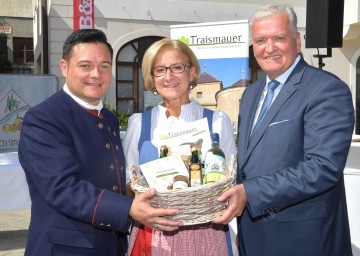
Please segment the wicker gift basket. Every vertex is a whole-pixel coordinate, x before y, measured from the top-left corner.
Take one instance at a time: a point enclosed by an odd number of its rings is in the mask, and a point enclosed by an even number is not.
[[[210,222],[220,216],[227,206],[227,201],[219,202],[216,199],[219,195],[231,187],[235,183],[236,163],[236,158],[232,154],[225,178],[213,183],[206,184],[196,187],[190,187],[178,190],[157,191],[155,196],[151,200],[152,206],[156,208],[173,208],[181,210],[178,215],[169,217],[170,219],[183,221],[183,225],[192,225]],[[149,190],[149,187],[144,176],[140,175],[139,171],[134,165],[130,169],[130,176],[135,194],[139,194]]]

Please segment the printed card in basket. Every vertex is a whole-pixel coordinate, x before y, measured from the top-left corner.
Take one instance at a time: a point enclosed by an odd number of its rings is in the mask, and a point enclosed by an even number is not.
[[[162,158],[140,165],[140,168],[150,188],[155,188],[160,191],[168,190],[168,187],[172,185],[173,178],[177,175],[181,174],[187,176],[188,176],[188,171],[185,165],[181,156],[167,156],[169,157]]]

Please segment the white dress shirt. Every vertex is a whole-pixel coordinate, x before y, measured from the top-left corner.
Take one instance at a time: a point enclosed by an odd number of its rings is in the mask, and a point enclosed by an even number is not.
[[[298,55],[291,67],[285,72],[274,80],[276,80],[280,83],[278,87],[274,90],[274,93],[271,104],[272,104],[282,88],[286,81],[289,76],[299,61],[301,57]],[[256,123],[261,109],[268,91],[268,86],[265,86],[272,80],[270,80],[268,76],[267,75],[266,81],[266,85],[265,85],[260,98],[258,106],[256,112],[252,128],[253,129]]]

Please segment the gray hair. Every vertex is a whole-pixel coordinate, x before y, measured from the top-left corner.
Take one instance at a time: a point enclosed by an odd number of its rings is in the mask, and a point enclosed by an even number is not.
[[[293,35],[295,39],[298,31],[297,26],[297,18],[296,14],[293,9],[289,4],[270,4],[272,5],[268,5],[264,6],[255,12],[250,21],[250,27],[252,27],[253,22],[257,20],[261,20],[278,14],[284,14],[288,16],[293,28]]]

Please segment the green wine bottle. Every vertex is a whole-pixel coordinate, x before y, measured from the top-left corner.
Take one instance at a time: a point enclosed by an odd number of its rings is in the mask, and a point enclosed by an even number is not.
[[[206,153],[205,158],[205,162],[204,179],[203,183],[206,184],[206,183],[215,182],[225,177],[226,166],[225,155],[223,151],[219,148],[219,134],[217,133],[213,133],[212,138],[212,148]]]

